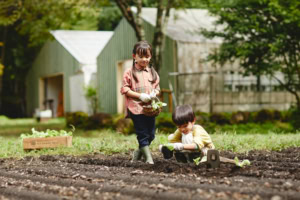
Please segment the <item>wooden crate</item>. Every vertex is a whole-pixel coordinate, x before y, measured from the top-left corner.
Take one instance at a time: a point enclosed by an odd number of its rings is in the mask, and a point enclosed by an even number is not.
[[[66,147],[71,147],[72,145],[72,136],[60,136],[56,137],[38,138],[24,138],[23,141],[23,148],[24,150],[37,149],[47,148]]]

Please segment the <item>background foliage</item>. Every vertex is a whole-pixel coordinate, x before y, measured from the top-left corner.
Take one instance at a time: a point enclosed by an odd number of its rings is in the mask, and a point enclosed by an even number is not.
[[[253,74],[259,77],[262,75],[269,75],[274,78],[280,83],[282,87],[295,96],[298,109],[300,109],[300,98],[299,94],[300,88],[300,4],[299,0],[291,0],[287,1],[281,0],[253,0],[249,1],[237,0],[224,1],[218,0],[203,0],[206,4],[208,11],[217,18],[216,24],[224,30],[202,30],[202,33],[209,38],[220,37],[223,41],[220,48],[210,55],[209,59],[222,64],[226,62],[233,62],[238,59],[241,65],[244,69],[245,74]],[[276,76],[279,72],[283,73],[283,79]],[[258,86],[261,80],[258,77]]]
[[[25,109],[26,105],[25,96],[25,76],[33,61],[42,45],[47,41],[53,39],[49,31],[58,29],[75,30],[98,30],[99,17],[102,7],[110,5],[109,1],[103,0],[99,1],[91,0],[49,0],[45,1],[33,0],[20,1],[16,0],[8,0],[0,3],[0,41],[4,44],[1,50],[1,62],[4,66],[4,71],[3,76],[0,76],[0,105],[1,113],[10,117],[25,117]],[[15,14],[17,11],[18,15]]]
[[[259,76],[263,74],[274,75],[277,70],[284,73],[285,82],[281,82],[286,89],[295,95],[299,104],[300,100],[298,96],[300,88],[300,71],[299,67],[300,49],[300,4],[298,0],[253,0],[249,1],[235,0],[191,0],[187,1],[179,0],[174,0],[173,5],[176,9],[193,8],[204,8],[219,19],[217,23],[224,26],[224,31],[199,30],[199,34],[204,33],[208,38],[221,37],[224,42],[219,50],[208,58],[217,62],[222,63],[239,59],[247,74],[251,73]],[[7,0],[0,2],[0,75],[2,70],[4,75],[0,76],[0,113],[12,117],[25,117],[25,76],[41,46],[47,41],[53,39],[48,31],[57,29],[78,30],[114,30],[122,16],[114,0],[49,0],[45,1],[33,0]],[[142,7],[157,7],[159,0],[142,0]],[[130,6],[135,5],[135,1],[127,0]],[[295,111],[296,119],[300,118]],[[168,0],[162,1],[165,5]]]
[[[265,109],[255,112],[245,112],[241,111],[230,113],[210,113],[196,112],[196,124],[202,125],[208,133],[212,134],[216,133],[233,132],[237,134],[253,134],[255,133],[266,134],[270,132],[277,133],[291,133],[300,130],[297,118],[295,121],[295,110],[293,109],[288,111],[280,112],[276,110],[270,110]],[[124,115],[112,115],[105,113],[98,113],[91,116],[83,112],[74,112],[72,113],[68,113],[66,118],[67,126],[73,125],[77,128],[86,130],[97,129],[112,129],[120,133],[127,135],[134,133],[134,128],[131,119],[124,119]],[[177,128],[173,122],[171,113],[163,112],[156,118],[156,127],[158,132],[169,134],[174,132]]]

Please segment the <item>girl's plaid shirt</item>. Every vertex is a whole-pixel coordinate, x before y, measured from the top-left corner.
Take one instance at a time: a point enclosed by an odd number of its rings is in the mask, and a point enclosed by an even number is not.
[[[133,77],[132,72],[132,68],[127,69],[124,73],[123,78],[121,90],[121,94],[125,94],[130,90],[136,92],[141,93],[145,93],[150,94],[150,92],[154,89],[160,91],[159,81],[159,77],[157,73],[157,79],[154,83],[150,83],[153,78],[151,73],[151,69],[147,67],[147,68],[140,70],[136,70],[136,76],[139,81],[140,82],[136,82]],[[125,104],[126,109],[125,114],[127,118],[128,116],[127,109],[134,114],[144,114],[142,105],[144,104],[141,100],[129,97],[125,95]]]

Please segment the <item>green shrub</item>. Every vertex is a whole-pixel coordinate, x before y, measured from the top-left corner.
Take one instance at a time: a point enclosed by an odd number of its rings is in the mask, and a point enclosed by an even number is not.
[[[233,113],[232,112],[231,118],[230,120],[231,124],[238,124],[245,123],[249,122],[249,121],[251,118],[251,113],[249,112],[242,111],[238,111]]]
[[[238,134],[267,134],[271,132],[276,133],[289,133],[293,131],[293,129],[291,125],[290,124],[277,121],[276,122],[256,123],[237,124],[231,125],[217,126],[216,128],[217,132],[235,132]]]
[[[198,124],[200,125],[208,132],[206,133],[212,134],[216,132],[217,132],[218,127],[216,123],[208,122],[203,124]]]
[[[123,114],[114,114],[112,118],[112,128],[118,132],[119,133],[123,133],[121,134],[128,135],[134,133],[135,131],[132,120],[129,118],[125,118],[125,115]]]
[[[116,129],[117,126],[116,125],[119,120],[126,117],[125,116],[124,114],[115,114],[113,115],[112,116],[112,128],[115,129]]]
[[[210,115],[209,113],[201,112],[197,112],[195,113],[196,117],[196,123],[199,124],[205,124],[209,122],[210,120]]]
[[[291,110],[283,111],[281,112],[282,116],[282,120],[280,121],[285,122],[291,122],[292,110],[290,109]]]
[[[94,116],[97,112],[99,108],[99,102],[97,88],[96,88],[91,85],[88,85],[84,87],[84,92],[85,92],[84,94],[86,98],[89,102],[89,106],[93,113]]]
[[[212,113],[210,116],[210,122],[212,122],[220,125],[229,124],[230,124],[230,113]]]
[[[277,110],[273,110],[273,120],[279,121],[283,121],[283,116],[282,112],[281,112]]]
[[[161,112],[156,118],[156,128],[160,131],[166,133],[173,133],[176,129],[176,125],[173,123],[172,118],[172,113],[165,112]]]
[[[294,130],[300,130],[300,108],[296,109],[298,108],[296,108],[292,110],[291,113],[291,117],[290,122],[291,120],[291,125],[293,126]]]
[[[112,116],[110,114],[106,113],[96,113],[88,118],[88,122],[84,128],[85,129],[96,129],[107,128],[111,128],[113,124]]]
[[[258,111],[256,115],[255,114],[255,118],[254,121],[260,123],[270,122],[274,120],[274,116],[272,111],[267,109],[263,109],[259,111]]]
[[[71,125],[75,126],[75,128],[84,129],[87,125],[89,120],[87,119],[89,119],[88,114],[84,112],[79,111],[77,112],[72,112],[66,113],[66,121],[68,128]]]
[[[66,118],[67,126],[73,125],[74,126],[79,129],[90,130],[94,129],[111,128],[113,125],[113,120],[111,115],[107,113],[98,113],[91,115],[93,116],[88,116],[88,114],[84,112],[79,111],[77,112],[70,112],[66,114]]]
[[[117,118],[119,119],[115,120],[115,125],[114,123],[115,129],[116,131],[125,135],[128,135],[134,133],[135,131],[133,123],[131,119],[122,117],[123,118]]]
[[[4,115],[0,115],[0,122],[5,122],[10,120],[10,118],[8,118],[8,117]]]

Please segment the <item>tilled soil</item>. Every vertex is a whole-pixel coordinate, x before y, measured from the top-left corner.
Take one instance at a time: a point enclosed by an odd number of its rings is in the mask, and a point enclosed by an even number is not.
[[[207,168],[205,164],[196,165],[191,163],[187,164],[177,163],[174,159],[164,160],[158,152],[153,154],[155,165],[149,165],[142,162],[130,163],[130,155],[121,155],[105,156],[101,154],[97,154],[77,157],[60,155],[54,156],[27,157],[23,159],[0,159],[0,200],[13,199],[48,199],[120,199],[124,200],[147,199],[169,199],[173,200],[182,199],[250,199],[254,200],[267,199],[276,200],[291,199],[300,200],[300,148],[290,148],[282,151],[253,151],[246,154],[235,155],[230,152],[220,152],[221,156],[232,158],[237,155],[241,159],[247,159],[251,160],[251,166],[240,168],[228,163],[222,163],[220,168],[215,169]]]

